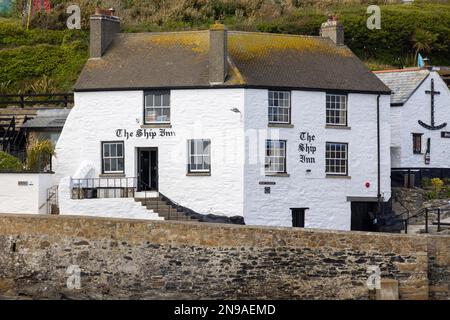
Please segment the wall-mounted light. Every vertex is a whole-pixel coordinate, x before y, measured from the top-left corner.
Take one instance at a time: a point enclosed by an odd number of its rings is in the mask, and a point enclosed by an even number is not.
[[[231,112],[237,113],[241,113],[241,111],[237,108],[233,108],[229,110],[233,111]]]

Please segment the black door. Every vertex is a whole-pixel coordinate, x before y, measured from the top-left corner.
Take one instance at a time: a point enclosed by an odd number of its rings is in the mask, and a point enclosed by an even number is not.
[[[377,202],[351,202],[351,230],[358,231],[376,231],[376,224],[374,224],[374,219],[376,215],[377,207]]]
[[[158,164],[157,149],[138,149],[138,181],[139,191],[143,191],[158,190]]]
[[[293,227],[297,227],[304,228],[305,220],[305,210],[308,208],[291,208],[292,214],[292,225]]]

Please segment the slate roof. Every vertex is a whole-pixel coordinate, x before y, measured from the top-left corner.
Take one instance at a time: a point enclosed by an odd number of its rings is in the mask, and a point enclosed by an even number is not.
[[[43,129],[47,128],[52,129],[61,129],[64,125],[67,118],[70,112],[70,109],[43,109],[37,111],[36,116],[32,119],[29,120],[23,124],[23,127],[35,129]]]
[[[342,90],[359,92],[390,93],[389,89],[345,46],[338,47],[328,38],[304,36],[228,31],[228,77],[220,87],[270,87],[318,90]],[[102,58],[88,60],[74,88],[75,91],[135,89],[166,88],[193,88],[210,87],[208,67],[209,31],[190,31],[184,32],[117,34],[112,43]]]
[[[29,120],[28,121],[24,123],[23,127],[30,128],[63,128],[64,124],[65,124],[66,118],[48,117],[36,117],[36,118]]]
[[[391,104],[395,104],[400,105],[404,104],[412,95],[415,91],[429,75],[429,71],[425,69],[411,68],[410,69],[388,70],[375,72],[376,76],[386,84],[392,91],[391,100]]]

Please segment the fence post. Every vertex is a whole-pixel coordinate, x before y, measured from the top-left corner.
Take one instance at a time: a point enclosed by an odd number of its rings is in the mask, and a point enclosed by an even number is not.
[[[22,93],[20,96],[20,104],[21,108],[24,108],[24,96]]]
[[[441,210],[442,209],[438,208],[438,218],[437,216],[438,222],[437,231],[439,232],[441,231],[440,224],[440,218]]]
[[[428,208],[426,208],[425,211],[425,220],[426,218],[425,225],[425,233],[428,233]]]
[[[405,234],[409,233],[408,232],[408,221],[406,218],[404,221]]]

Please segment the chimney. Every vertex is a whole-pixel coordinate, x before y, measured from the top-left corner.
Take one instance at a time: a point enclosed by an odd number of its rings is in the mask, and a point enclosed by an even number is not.
[[[227,29],[225,25],[219,23],[215,23],[210,27],[209,34],[209,81],[211,85],[215,85],[222,84],[225,82],[227,75]]]
[[[344,30],[343,26],[336,16],[329,16],[327,22],[323,23],[322,23],[320,31],[320,36],[330,38],[337,46],[341,46],[344,45]]]
[[[101,58],[109,46],[115,35],[115,34],[120,32],[120,21],[118,17],[114,16],[115,10],[112,8],[105,10],[96,7],[95,13],[96,14],[90,17],[90,58]]]

